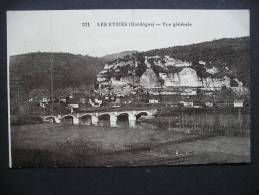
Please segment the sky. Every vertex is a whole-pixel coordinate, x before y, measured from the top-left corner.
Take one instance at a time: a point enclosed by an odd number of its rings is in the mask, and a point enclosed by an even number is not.
[[[191,44],[223,38],[229,38],[249,36],[249,10],[54,10],[50,11],[7,11],[7,47],[9,56],[14,55],[38,51],[45,52],[66,52],[76,54],[95,56],[100,57],[108,54],[132,50],[144,51],[152,49]],[[127,26],[97,26],[102,23],[111,24],[115,22],[122,23]],[[142,23],[154,25],[155,26],[129,26],[132,22],[136,24]],[[172,26],[176,23],[183,23],[189,26]],[[89,25],[82,26],[82,22]]]

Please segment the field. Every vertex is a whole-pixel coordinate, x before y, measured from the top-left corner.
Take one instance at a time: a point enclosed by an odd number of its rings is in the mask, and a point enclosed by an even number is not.
[[[12,156],[13,167],[73,167],[96,166],[125,166],[164,165],[189,164],[223,163],[250,162],[250,141],[249,137],[233,136],[206,136],[184,133],[182,129],[162,130],[135,129],[86,126],[80,125],[78,126],[66,124],[51,124],[43,123],[43,124],[15,126],[11,126]]]

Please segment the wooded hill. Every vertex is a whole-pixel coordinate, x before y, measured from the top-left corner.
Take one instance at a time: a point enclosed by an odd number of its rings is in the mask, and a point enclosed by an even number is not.
[[[103,59],[95,57],[86,56],[69,54],[70,53],[57,53],[39,52],[31,53],[13,56],[10,57],[10,81],[17,80],[24,84],[20,87],[26,91],[37,88],[41,87],[45,88],[50,89],[50,74],[51,60],[53,56],[53,77],[54,89],[59,88],[72,87],[76,87],[82,84],[87,85],[92,84],[96,81],[96,76],[100,70],[102,70],[105,63]]]
[[[135,53],[137,53],[137,51],[123,51],[123,52],[111,54],[110,54],[100,57],[106,61],[112,61],[119,58],[122,58],[128,55],[130,56]]]

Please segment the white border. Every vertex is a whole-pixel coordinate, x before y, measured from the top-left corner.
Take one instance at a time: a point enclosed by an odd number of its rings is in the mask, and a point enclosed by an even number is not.
[[[12,168],[12,161],[11,144],[11,124],[10,119],[11,121],[10,110],[10,92],[9,81],[10,83],[9,78],[10,80],[9,75],[9,66],[10,60],[8,52],[8,48],[7,50],[7,93],[8,97],[7,95],[8,101],[7,99],[8,109],[8,141],[9,157],[9,168]],[[9,11],[6,11],[6,24],[6,28],[8,24],[7,24],[7,12]],[[7,29],[6,32],[6,38],[8,35],[8,28],[5,29]],[[7,42],[8,38],[6,40],[6,44],[8,44]],[[8,47],[8,45],[6,46]]]

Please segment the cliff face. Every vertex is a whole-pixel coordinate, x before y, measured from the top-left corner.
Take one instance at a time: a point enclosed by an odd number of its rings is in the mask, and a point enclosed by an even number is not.
[[[203,87],[206,89],[212,89],[221,88],[222,86],[233,87],[249,87],[250,83],[250,72],[249,37],[243,37],[239,38],[230,38],[183,46],[179,46],[152,50],[140,53],[136,53],[126,57],[114,60],[106,65],[104,70],[98,75],[98,80],[105,80],[105,82],[109,82],[112,76],[121,81],[121,78],[141,77],[146,70],[147,69],[152,69],[157,77],[159,84],[163,84],[163,87]],[[148,87],[148,85],[143,82],[139,84],[144,87]],[[122,82],[129,83],[126,78]],[[143,78],[147,76],[144,74]]]
[[[225,76],[222,78],[213,78],[209,77],[204,79],[202,79],[202,86],[205,88],[211,89],[216,88],[221,88],[222,86],[231,87],[232,87],[231,84],[231,79],[229,77]],[[241,87],[240,85],[239,87]]]
[[[164,78],[164,86],[169,87],[174,87],[172,86],[181,87],[201,87],[209,89],[217,88],[221,88],[222,86],[231,87],[231,79],[227,76],[225,76],[221,78],[214,78],[210,76],[206,78],[201,78],[197,76],[197,73],[193,68],[185,67],[179,73],[169,74],[167,78]],[[242,86],[242,82],[241,82],[236,79],[239,83],[238,84],[240,88]]]
[[[217,40],[206,42],[188,45],[182,46],[177,46],[165,48],[150,50],[143,53],[143,55],[150,56],[169,56],[172,58],[180,60],[184,62],[191,62],[193,66],[197,66],[194,68],[197,72],[198,76],[203,78],[209,76],[207,73],[211,72],[212,74],[216,71],[223,73],[228,71],[230,77],[236,78],[243,83],[244,87],[250,87],[250,37],[241,37],[239,38],[225,38]],[[207,71],[203,69],[203,68],[210,69]],[[172,62],[168,63],[173,65]]]
[[[172,73],[168,74],[168,76],[163,80],[165,81],[164,84],[166,87],[174,86],[179,87],[201,87],[202,85],[201,79],[198,77],[196,72],[194,69],[185,67],[178,73]]]
[[[135,81],[140,79],[140,82],[136,82],[141,86],[145,88],[152,88],[156,87],[161,86],[161,82],[157,82],[160,80],[163,84],[162,87],[202,87],[209,90],[217,89],[223,86],[229,87],[233,87],[232,84],[234,82],[236,87],[242,87],[243,83],[236,78],[231,75],[231,72],[225,64],[225,71],[220,70],[211,64],[208,64],[201,62],[198,67],[193,65],[191,62],[183,61],[166,56],[157,56],[145,56],[145,60],[141,63],[138,59],[128,59],[128,61],[123,61],[117,60],[109,64],[105,64],[104,70],[99,73],[97,80],[101,83],[105,82],[107,85],[107,80],[111,86],[120,83],[121,85],[128,84],[134,84],[131,78],[136,77]],[[140,75],[136,75],[136,69],[140,66],[145,67],[145,71]]]

